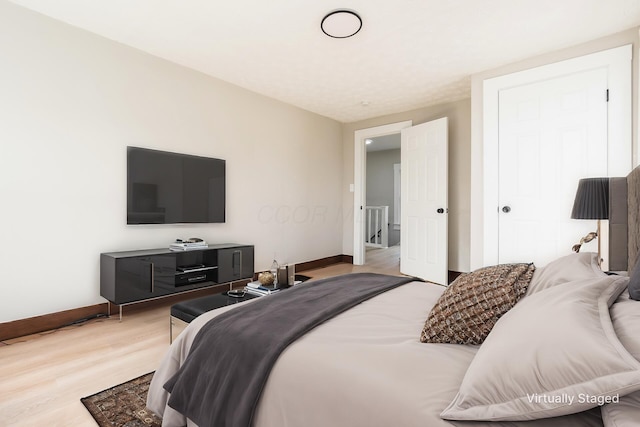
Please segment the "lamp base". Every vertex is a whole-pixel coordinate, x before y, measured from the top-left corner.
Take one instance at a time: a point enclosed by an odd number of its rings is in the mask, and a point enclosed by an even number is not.
[[[601,248],[601,239],[599,238],[601,234],[601,221],[599,218],[597,221],[597,227],[598,247],[598,254],[597,252],[598,260],[598,265],[601,269],[602,265]]]

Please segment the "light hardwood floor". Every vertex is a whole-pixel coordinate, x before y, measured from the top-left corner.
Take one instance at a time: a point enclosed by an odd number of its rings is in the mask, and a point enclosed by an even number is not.
[[[137,311],[128,307],[121,322],[114,316],[31,336],[6,341],[0,345],[0,426],[96,426],[95,422],[81,403],[81,398],[155,370],[169,346],[169,319],[170,303],[155,308]],[[316,279],[354,272],[367,271],[399,275],[399,246],[383,250],[377,249],[367,251],[367,264],[363,266],[354,266],[350,264],[340,264],[301,273]]]

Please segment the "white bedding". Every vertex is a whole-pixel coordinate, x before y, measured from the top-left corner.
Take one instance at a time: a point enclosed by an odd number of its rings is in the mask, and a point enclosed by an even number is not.
[[[285,350],[275,365],[264,390],[256,414],[254,426],[303,426],[307,427],[346,426],[408,426],[432,427],[447,426],[530,426],[602,426],[599,409],[570,416],[536,421],[491,423],[445,421],[438,416],[454,398],[468,366],[477,350],[477,346],[449,344],[424,344],[419,341],[420,333],[429,312],[445,288],[440,286],[421,282],[412,282],[367,301],[340,315],[309,333]],[[163,426],[183,426],[188,422],[165,404],[169,398],[162,386],[182,364],[197,331],[206,321],[227,310],[240,308],[250,301],[206,313],[194,320],[172,345],[155,375],[148,396],[148,407],[163,417]],[[255,327],[268,327],[267,319],[264,324]]]

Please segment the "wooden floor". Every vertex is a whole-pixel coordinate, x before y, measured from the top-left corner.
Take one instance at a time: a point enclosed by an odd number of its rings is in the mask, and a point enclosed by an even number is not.
[[[128,307],[121,322],[117,316],[89,321],[85,323],[48,332],[11,340],[0,343],[0,426],[62,426],[67,427],[96,426],[95,422],[81,403],[79,398],[87,396],[155,370],[169,345],[169,317],[170,303],[156,308],[136,311]],[[399,275],[399,247],[367,250],[367,264],[363,266],[341,264],[302,273],[315,279],[353,272],[367,271]]]

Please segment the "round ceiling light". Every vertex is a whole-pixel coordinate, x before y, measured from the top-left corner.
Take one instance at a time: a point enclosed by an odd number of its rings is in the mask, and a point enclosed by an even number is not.
[[[362,26],[362,21],[358,14],[352,11],[346,10],[336,10],[326,15],[323,19],[321,25],[322,31],[327,35],[334,38],[348,38],[358,33]]]

